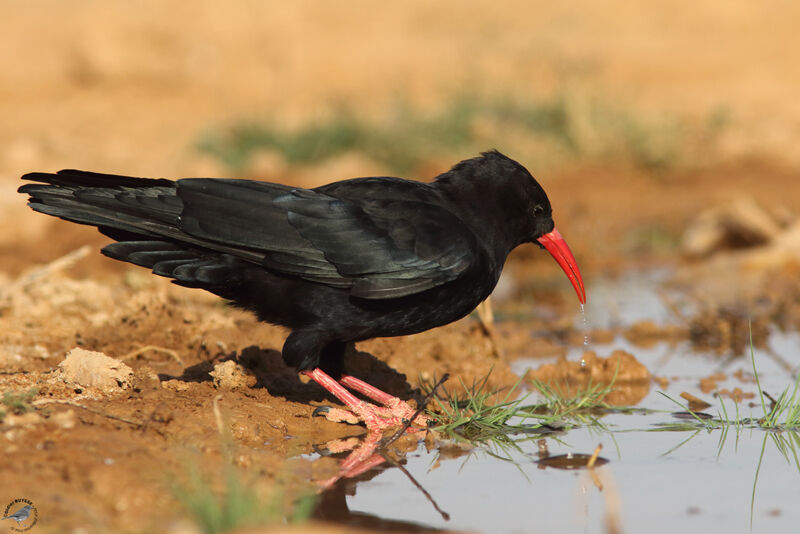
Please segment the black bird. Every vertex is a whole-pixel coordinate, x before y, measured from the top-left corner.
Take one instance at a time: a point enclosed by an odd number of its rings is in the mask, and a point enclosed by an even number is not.
[[[260,320],[292,329],[282,349],[283,359],[336,396],[372,429],[394,424],[413,413],[409,405],[343,372],[343,357],[348,344],[371,338],[412,334],[450,323],[467,315],[493,291],[509,252],[522,243],[537,242],[551,253],[572,282],[581,303],[585,302],[585,289],[573,255],[554,225],[550,202],[541,186],[522,165],[498,152],[491,151],[459,163],[429,183],[386,177],[355,178],[308,189],[251,180],[193,178],[176,180],[136,178],[72,170],[49,173],[29,173],[21,178],[39,183],[22,185],[18,192],[30,195],[29,204],[34,210],[93,227],[116,241],[101,250],[106,256],[149,268],[181,286],[205,289],[255,313]],[[359,400],[342,386],[354,389],[384,405],[384,409]]]

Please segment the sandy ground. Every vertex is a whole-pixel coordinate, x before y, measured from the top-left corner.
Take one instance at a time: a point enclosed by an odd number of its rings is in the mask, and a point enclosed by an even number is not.
[[[679,269],[675,286],[707,303],[701,314],[684,318],[678,331],[647,324],[625,333],[642,344],[673,335],[726,351],[738,348],[749,316],[764,339],[769,324],[796,329],[800,323],[797,257],[793,248],[735,252],[689,262],[680,255],[679,238],[701,211],[746,195],[772,213],[800,214],[800,102],[800,46],[793,46],[800,7],[784,2],[697,5],[689,12],[675,1],[639,3],[588,2],[561,7],[545,2],[416,2],[374,8],[372,3],[178,2],[35,1],[5,3],[0,24],[0,224],[0,392],[37,390],[34,412],[7,416],[0,425],[0,506],[22,495],[35,501],[41,517],[37,532],[195,531],[176,502],[171,484],[188,473],[187,464],[203,466],[216,481],[230,440],[233,462],[247,473],[257,491],[267,494],[279,479],[294,496],[335,473],[336,462],[329,458],[314,462],[292,458],[363,430],[310,417],[316,406],[334,404],[317,386],[302,383],[278,355],[285,333],[198,291],[176,287],[148,273],[104,258],[96,251],[108,241],[94,231],[31,213],[15,190],[22,172],[70,167],[147,176],[229,175],[229,171],[191,148],[202,132],[244,118],[268,118],[294,125],[324,115],[342,102],[377,117],[400,96],[424,109],[436,109],[466,87],[484,94],[549,95],[569,84],[640,109],[702,117],[723,107],[733,120],[705,164],[656,176],[628,166],[574,162],[540,178],[554,205],[557,224],[576,254],[587,281],[603,276],[624,276],[626,269],[670,265]],[[419,383],[446,372],[468,383],[493,369],[492,385],[514,383],[508,362],[521,355],[554,356],[583,340],[575,325],[574,295],[555,264],[533,247],[514,253],[496,311],[509,319],[498,323],[499,359],[474,317],[418,336],[364,342],[350,362],[354,372],[406,398],[416,397]],[[104,353],[130,366],[105,386],[76,383],[58,366],[75,347]],[[283,170],[272,180],[309,185],[374,171],[356,159]],[[238,364],[234,380],[215,379],[208,373],[227,360]],[[342,494],[331,493],[322,502],[341,513]],[[635,388],[618,402],[632,403],[643,394]],[[302,528],[339,530],[329,522]],[[52,263],[77,250],[80,258]],[[396,455],[415,444],[399,442]]]

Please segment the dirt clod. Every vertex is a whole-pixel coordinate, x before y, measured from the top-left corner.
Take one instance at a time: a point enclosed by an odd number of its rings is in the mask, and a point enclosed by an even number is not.
[[[729,204],[708,209],[697,216],[684,233],[682,241],[682,250],[687,256],[702,257],[720,250],[751,247],[769,244],[782,233],[785,220],[784,216],[777,216],[757,204],[752,197],[743,197]]]
[[[711,350],[720,354],[730,352],[737,355],[743,354],[749,349],[750,343],[759,348],[766,348],[770,330],[770,319],[765,315],[755,316],[748,306],[742,303],[731,306],[722,306],[712,310],[705,310],[692,319],[689,326],[689,336],[692,343],[698,350]]]
[[[60,411],[52,415],[49,419],[49,421],[58,427],[64,429],[69,429],[73,428],[76,424],[76,415],[74,410],[70,408],[66,410]]]
[[[724,388],[718,392],[721,397],[726,397],[735,401],[733,402],[739,403],[746,399],[754,399],[756,395],[752,392],[744,392],[740,387],[736,387],[731,390],[727,389],[729,388]]]
[[[214,388],[228,390],[233,390],[241,388],[253,387],[256,383],[257,379],[253,372],[243,367],[232,359],[215,365],[213,370],[209,373],[213,379]]]
[[[162,387],[157,373],[150,366],[143,366],[135,370],[132,382],[132,386],[135,392],[148,393],[159,390]]]
[[[118,393],[131,387],[133,383],[134,373],[130,367],[123,363],[102,353],[87,350],[80,348],[74,348],[69,352],[64,360],[59,364],[56,372],[51,380],[79,386],[96,388],[105,393]]]
[[[545,364],[534,370],[528,370],[524,378],[529,381],[537,381],[548,385],[567,397],[576,395],[579,391],[596,386],[603,387],[613,383],[613,388],[604,401],[614,405],[634,405],[642,399],[649,390],[651,375],[647,368],[636,359],[633,355],[622,350],[615,350],[608,358],[599,357],[592,351],[585,352],[580,362],[563,360],[553,364]]]
[[[699,384],[700,390],[704,393],[710,393],[714,391],[718,388],[718,382],[727,380],[727,375],[723,373],[715,373],[711,375],[700,379]]]
[[[687,337],[688,333],[686,328],[674,325],[658,325],[651,321],[640,321],[633,324],[624,334],[625,338],[634,345],[645,348],[650,347],[661,341],[665,341],[683,339]]]
[[[699,412],[708,408],[712,405],[709,403],[687,392],[681,392],[680,396],[688,402],[688,406],[691,411]]]

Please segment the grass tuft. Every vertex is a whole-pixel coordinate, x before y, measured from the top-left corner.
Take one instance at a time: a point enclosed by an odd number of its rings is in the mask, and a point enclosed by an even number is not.
[[[590,386],[570,396],[563,395],[560,389],[538,382],[533,384],[544,398],[544,402],[526,404],[529,394],[521,395],[521,379],[510,388],[491,390],[486,387],[490,373],[468,386],[461,381],[462,391],[458,394],[445,390],[442,396],[434,396],[435,408],[428,410],[428,414],[435,422],[435,429],[450,436],[478,443],[491,442],[496,445],[509,445],[508,437],[515,434],[541,434],[551,432],[553,428],[564,429],[577,425],[603,426],[596,416],[608,412],[611,408],[601,400],[611,391],[612,386]],[[422,382],[423,391],[430,391],[430,385]]]
[[[8,391],[3,393],[1,403],[11,413],[19,415],[27,412],[33,410],[32,400],[38,395],[38,388],[31,388],[27,390],[14,392],[15,391]],[[5,409],[2,414],[5,415]]]
[[[534,431],[544,426],[546,418],[531,411],[530,407],[522,405],[528,395],[519,398],[521,379],[503,394],[502,390],[490,390],[486,388],[490,373],[468,386],[460,381],[463,390],[461,395],[454,394],[443,388],[444,392],[443,396],[436,395],[433,399],[437,409],[428,411],[428,415],[434,419],[436,430],[452,436],[458,436],[473,442],[484,442],[503,435]],[[431,388],[424,382],[422,386],[423,392]],[[514,424],[510,423],[511,418],[518,418]],[[525,423],[532,419],[537,421],[534,423]]]
[[[796,429],[800,428],[800,396],[798,396],[798,388],[800,385],[800,372],[796,378],[790,394],[789,395],[790,386],[787,386],[775,402],[772,402],[768,410],[765,399],[768,395],[762,390],[758,373],[755,363],[755,359],[752,336],[752,324],[749,331],[750,338],[750,348],[751,362],[762,408],[764,416],[758,420],[760,426],[767,429]]]
[[[795,379],[793,386],[787,386],[777,399],[773,399],[762,389],[755,358],[751,328],[750,333],[750,347],[751,363],[755,379],[761,406],[762,416],[758,418],[742,417],[739,411],[738,403],[734,403],[736,410],[732,417],[729,413],[724,401],[721,396],[717,395],[720,401],[720,407],[721,411],[716,418],[708,419],[701,418],[698,414],[685,405],[662,392],[659,392],[694,417],[696,423],[709,430],[721,428],[726,431],[732,426],[739,430],[745,427],[781,431],[785,430],[796,431],[800,428],[800,373]],[[673,429],[678,427],[675,425],[666,425]]]
[[[540,405],[538,409],[557,417],[570,417],[579,420],[584,423],[598,423],[593,414],[604,414],[612,407],[603,401],[613,389],[613,385],[616,377],[616,372],[610,383],[606,385],[596,384],[588,384],[584,389],[580,389],[570,396],[564,392],[569,388],[553,386],[539,381],[532,381],[533,386],[541,393],[545,400],[544,404]]]

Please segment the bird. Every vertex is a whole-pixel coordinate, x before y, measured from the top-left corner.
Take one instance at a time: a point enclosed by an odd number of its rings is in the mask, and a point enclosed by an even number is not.
[[[509,253],[520,244],[533,243],[548,251],[566,274],[583,305],[586,300],[585,286],[574,256],[553,222],[551,203],[542,187],[523,165],[494,149],[460,162],[428,183],[386,176],[348,179],[309,189],[263,181],[223,178],[148,179],[65,169],[56,173],[32,172],[21,177],[28,182],[17,190],[29,196],[27,205],[38,212],[94,227],[115,241],[100,250],[105,256],[142,266],[180,286],[207,290],[256,315],[258,319],[291,330],[281,350],[284,361],[337,397],[349,409],[343,419],[379,430],[403,424],[416,413],[409,404],[344,371],[344,353],[358,341],[419,333],[464,318],[488,297],[497,283]],[[360,393],[375,402],[362,401],[349,390]],[[424,415],[412,422],[424,425]]]
[[[16,521],[18,525],[25,521],[29,518],[32,509],[32,505],[25,505],[14,513],[3,518],[3,520],[8,519],[12,519]]]

